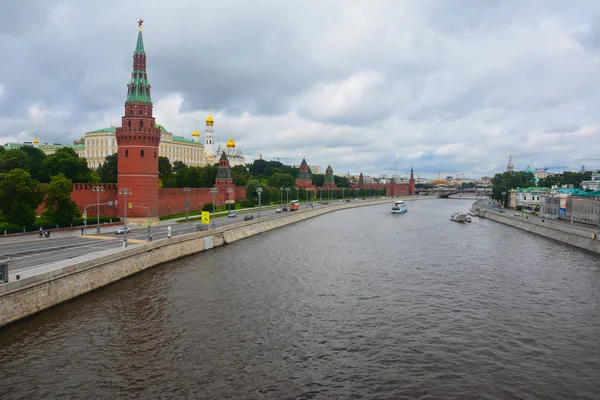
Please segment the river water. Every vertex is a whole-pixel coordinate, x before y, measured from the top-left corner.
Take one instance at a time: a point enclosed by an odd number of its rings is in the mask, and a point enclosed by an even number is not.
[[[467,211],[472,201],[439,199],[409,202],[407,215],[390,215],[390,205],[357,208],[336,212],[154,268],[0,330],[0,399],[162,398],[230,399],[406,399],[600,399],[600,257],[490,221],[475,219],[470,225],[450,222],[451,211]]]

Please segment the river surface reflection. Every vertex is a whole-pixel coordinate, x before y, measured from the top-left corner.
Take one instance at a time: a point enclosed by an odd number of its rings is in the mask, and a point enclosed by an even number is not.
[[[600,398],[600,259],[594,255],[490,221],[473,218],[471,225],[450,222],[451,211],[467,211],[471,200],[425,200],[409,202],[406,215],[390,215],[391,204],[336,212],[160,266],[0,330],[0,399],[81,398],[307,399],[348,398],[392,399],[411,398],[444,399],[596,399]]]

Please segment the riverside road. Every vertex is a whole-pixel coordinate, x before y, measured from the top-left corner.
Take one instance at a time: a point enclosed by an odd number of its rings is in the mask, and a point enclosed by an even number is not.
[[[11,273],[24,271],[28,269],[58,261],[65,260],[99,251],[121,247],[124,236],[114,234],[118,226],[102,228],[101,234],[89,234],[96,231],[96,226],[88,226],[86,236],[77,235],[79,231],[69,232],[69,236],[64,236],[46,239],[37,237],[37,233],[33,233],[29,236],[8,238],[0,240],[0,258],[10,257],[11,261],[10,266]],[[168,234],[168,226],[171,226],[173,236],[197,232],[200,220],[186,223],[178,223],[173,220],[169,221],[163,221],[161,225],[152,228],[153,240],[166,238]],[[147,228],[132,228],[127,237],[129,246],[134,246],[148,241]],[[258,213],[255,209],[253,212],[239,212],[236,218],[219,217],[215,219],[215,228],[230,224],[244,222],[244,215],[249,214],[258,217]],[[288,212],[276,213],[274,208],[261,210],[261,220],[282,217],[290,214]],[[314,207],[327,207],[315,202]],[[211,225],[202,227],[209,230]],[[303,212],[302,207],[299,212]]]

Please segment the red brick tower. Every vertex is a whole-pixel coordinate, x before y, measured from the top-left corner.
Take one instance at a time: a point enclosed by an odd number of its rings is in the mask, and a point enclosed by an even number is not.
[[[313,186],[312,181],[309,174],[309,167],[304,157],[300,166],[300,170],[298,175],[296,179],[296,186],[306,189],[313,190]]]
[[[413,169],[411,166],[411,171],[409,181],[409,195],[415,195],[415,181],[414,176]]]
[[[231,174],[230,165],[225,151],[223,151],[220,159],[218,163],[218,168],[214,187],[224,188],[233,186],[232,178]]]
[[[116,138],[118,146],[118,165],[119,215],[123,214],[123,206],[125,202],[123,192],[127,189],[126,203],[131,203],[132,207],[127,209],[128,223],[135,224],[144,223],[148,217],[148,208],[154,224],[158,224],[158,151],[161,134],[160,128],[156,127],[154,118],[152,114],[153,106],[151,99],[151,87],[148,82],[146,70],[146,56],[143,43],[142,30],[143,19],[138,21],[139,29],[136,48],[133,57],[133,69],[131,80],[128,84],[128,90],[125,105],[125,114],[122,118],[122,126],[116,129]]]
[[[324,178],[323,188],[335,189],[336,187],[335,180],[333,174],[333,170],[331,166],[329,165],[326,170],[326,174]]]

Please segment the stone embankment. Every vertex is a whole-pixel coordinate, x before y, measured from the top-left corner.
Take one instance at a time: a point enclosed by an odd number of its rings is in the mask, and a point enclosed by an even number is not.
[[[155,241],[133,247],[107,250],[91,256],[84,256],[42,267],[39,274],[23,279],[6,283],[0,285],[0,326],[4,325],[66,301],[157,265],[255,235],[331,212],[349,208],[389,203],[391,199],[375,199],[370,200],[336,203],[291,213],[283,217],[263,220],[254,220],[218,228],[213,230],[193,233]],[[417,199],[413,197],[404,200]]]
[[[522,216],[514,216],[483,209],[478,209],[479,216],[539,235],[548,238],[570,245],[596,253],[600,254],[600,240],[592,233],[587,231],[568,228],[559,224],[554,224],[549,220],[542,222],[532,219],[526,219]]]

